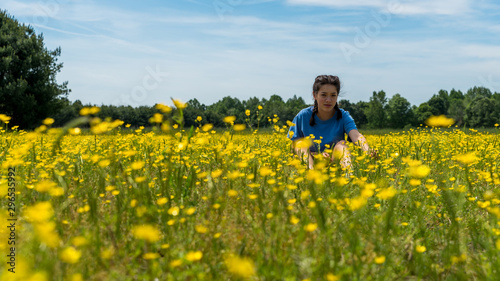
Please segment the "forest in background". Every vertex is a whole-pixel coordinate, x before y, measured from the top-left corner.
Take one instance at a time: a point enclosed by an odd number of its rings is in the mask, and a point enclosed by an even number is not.
[[[358,128],[369,129],[381,129],[386,128],[397,129],[417,127],[424,123],[426,119],[433,115],[445,115],[456,120],[455,125],[460,127],[487,128],[499,123],[500,117],[500,93],[492,93],[487,87],[473,87],[464,93],[459,90],[441,90],[427,101],[417,106],[412,104],[402,95],[396,94],[389,98],[384,91],[374,91],[369,101],[352,102],[339,96],[339,107],[348,111],[354,119]],[[184,117],[184,126],[189,127],[201,124],[211,123],[216,127],[224,127],[223,118],[227,116],[236,116],[235,123],[249,124],[252,128],[267,127],[272,123],[267,121],[279,117],[278,125],[285,125],[287,120],[291,121],[300,110],[312,104],[312,100],[307,102],[301,97],[295,96],[285,101],[278,95],[273,95],[268,99],[254,97],[241,101],[236,97],[227,96],[213,104],[209,105],[202,104],[196,99],[189,100],[183,113]],[[52,116],[55,120],[54,126],[62,126],[66,123],[78,117],[81,108],[91,106],[100,106],[100,111],[96,116],[104,119],[108,117],[121,120],[133,127],[143,126],[147,127],[151,126],[149,121],[152,116],[160,111],[154,106],[141,106],[137,107],[127,106],[102,105],[84,104],[78,100],[71,102],[66,99],[66,104],[60,112]],[[197,117],[201,117],[201,121],[197,121]],[[247,115],[248,109],[251,115]],[[263,109],[258,110],[260,105]]]

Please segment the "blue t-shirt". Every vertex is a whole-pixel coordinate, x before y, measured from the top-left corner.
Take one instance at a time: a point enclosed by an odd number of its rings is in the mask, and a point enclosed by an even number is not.
[[[348,135],[350,131],[357,128],[353,119],[347,111],[340,109],[342,113],[342,118],[337,121],[337,110],[333,117],[327,120],[323,121],[315,114],[315,124],[312,128],[309,123],[313,110],[313,105],[300,111],[292,121],[296,125],[290,127],[288,136],[290,139],[290,131],[294,132],[290,140],[295,140],[306,137],[310,135],[314,135],[314,140],[321,140],[320,151],[324,151],[326,143],[332,148],[334,144],[345,139],[344,133]],[[318,143],[315,143],[310,149],[311,152],[316,152]]]

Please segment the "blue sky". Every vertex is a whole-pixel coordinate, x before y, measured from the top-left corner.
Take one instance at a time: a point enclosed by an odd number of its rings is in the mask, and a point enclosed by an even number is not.
[[[125,105],[152,105],[156,103],[170,103],[170,97],[187,101],[195,97],[202,103],[209,105],[228,95],[244,100],[254,96],[268,98],[275,93],[285,100],[296,95],[312,103],[311,88],[315,77],[320,74],[338,75],[342,83],[341,98],[356,102],[360,100],[368,101],[373,91],[384,90],[389,98],[398,92],[416,106],[426,101],[441,89],[465,91],[474,86],[483,86],[500,93],[500,4],[492,0],[426,0],[416,1],[394,0],[177,0],[109,1],[55,0],[2,0],[1,7],[23,23],[31,24],[38,33],[43,33],[48,50],[61,46],[62,54],[59,60],[65,64],[57,77],[59,82],[68,81],[72,92],[68,98],[73,101],[78,99],[85,103]]]

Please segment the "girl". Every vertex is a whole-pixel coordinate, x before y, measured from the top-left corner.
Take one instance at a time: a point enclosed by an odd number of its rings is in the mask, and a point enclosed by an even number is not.
[[[344,134],[348,134],[348,139],[361,147],[363,151],[370,154],[372,157],[376,157],[376,151],[370,149],[364,136],[358,131],[353,119],[348,112],[338,107],[338,94],[340,90],[340,82],[337,76],[325,75],[319,75],[315,80],[313,87],[314,106],[309,107],[302,110],[297,114],[293,121],[289,131],[289,138],[294,141],[310,136],[314,136],[314,140],[320,140],[319,152],[315,144],[308,148],[304,148],[294,147],[295,153],[301,156],[308,155],[309,163],[309,168],[313,169],[314,155],[320,154],[331,161],[338,157],[343,169],[351,169],[351,160],[346,141],[344,139]],[[333,148],[332,156],[325,151],[325,148]]]

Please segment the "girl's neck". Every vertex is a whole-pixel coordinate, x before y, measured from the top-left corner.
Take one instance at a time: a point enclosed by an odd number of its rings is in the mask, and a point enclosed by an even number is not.
[[[335,115],[336,110],[335,109],[331,112],[326,112],[318,111],[316,115],[317,115],[319,119],[323,121],[327,120],[331,118]]]

